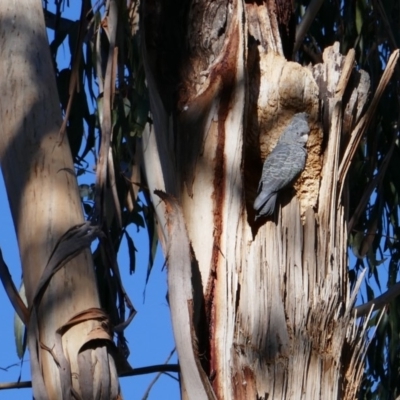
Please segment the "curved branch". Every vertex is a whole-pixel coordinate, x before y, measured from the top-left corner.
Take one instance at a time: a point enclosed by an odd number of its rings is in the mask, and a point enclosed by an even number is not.
[[[180,368],[179,364],[162,364],[160,365],[154,365],[146,367],[136,368],[134,368],[130,371],[119,374],[119,377],[125,377],[141,375],[154,373],[159,372],[174,372],[178,373],[180,372]]]
[[[374,311],[381,309],[393,300],[400,295],[400,282],[398,282],[389,289],[384,293],[376,298],[364,304],[354,308],[354,312],[356,313],[357,317],[362,317],[367,315],[370,311],[373,306]]]
[[[312,0],[305,13],[301,21],[296,30],[295,45],[294,43],[293,55],[298,51],[303,40],[312,23],[322,4],[325,0]]]
[[[14,309],[23,323],[27,325],[29,318],[29,311],[21,298],[17,289],[14,284],[8,268],[3,258],[1,250],[0,251],[0,279],[2,282],[7,295]]]
[[[180,368],[178,364],[162,364],[160,365],[153,365],[151,366],[132,369],[131,371],[120,374],[119,377],[127,377],[147,374],[159,372],[173,372],[180,373]],[[32,387],[32,381],[23,381],[21,382],[12,382],[0,383],[0,390],[30,388]]]

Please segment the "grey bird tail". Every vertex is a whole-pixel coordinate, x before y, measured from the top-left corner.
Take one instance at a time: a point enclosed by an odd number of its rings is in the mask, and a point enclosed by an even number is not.
[[[262,192],[256,197],[253,207],[256,211],[256,215],[255,219],[257,220],[259,217],[271,215],[274,211],[277,197],[277,193],[275,192],[270,193],[266,194]]]

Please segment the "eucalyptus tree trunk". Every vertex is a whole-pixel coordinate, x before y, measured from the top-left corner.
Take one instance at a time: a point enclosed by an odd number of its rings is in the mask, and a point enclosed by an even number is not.
[[[354,70],[354,51],[343,57],[337,44],[324,50],[322,63],[310,68],[285,60],[280,27],[285,35],[290,27],[291,2],[279,2],[287,14],[274,2],[234,2],[202,0],[194,2],[164,2],[162,6],[156,0],[145,0],[141,17],[144,61],[149,89],[154,130],[148,127],[143,137],[143,155],[149,189],[162,189],[152,196],[160,223],[160,235],[168,262],[170,304],[175,337],[182,373],[182,395],[190,399],[214,398],[223,399],[355,399],[362,373],[365,342],[351,312],[355,298],[350,293],[347,271],[347,190],[346,175],[351,158],[369,118],[364,106],[369,87],[368,75]],[[305,170],[292,189],[284,190],[279,197],[277,210],[271,218],[255,222],[253,205],[264,159],[296,112],[308,112],[311,132],[307,147],[308,156]]]
[[[60,240],[67,231],[77,226],[83,235],[80,240],[84,242],[90,228],[81,225],[84,221],[72,159],[67,138],[59,134],[62,121],[52,61],[50,56],[42,9],[42,2],[38,0],[29,2],[0,0],[0,91],[1,95],[0,110],[1,129],[0,142],[0,159],[18,242],[23,272],[23,277],[30,313],[28,321],[28,338],[34,395],[36,399],[67,399],[78,396],[85,399],[97,398],[112,399],[119,398],[119,385],[114,363],[107,346],[113,340],[106,327],[106,317],[101,313],[90,249],[86,248],[53,275],[54,258],[52,254],[58,242],[58,256],[61,244],[77,245],[72,241]],[[62,265],[58,259],[56,267]],[[74,236],[74,228],[69,235]]]

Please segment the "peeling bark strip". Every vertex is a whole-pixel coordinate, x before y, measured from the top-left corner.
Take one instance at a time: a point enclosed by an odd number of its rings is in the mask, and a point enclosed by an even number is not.
[[[107,177],[109,177],[111,182],[110,188],[111,188],[117,220],[121,226],[121,212],[119,208],[119,202],[116,198],[116,189],[113,183],[114,178],[113,174],[114,172],[113,163],[110,146],[112,139],[112,114],[111,110],[114,97],[116,70],[116,49],[115,45],[117,32],[118,16],[118,5],[116,0],[110,0],[108,3],[107,17],[103,25],[109,41],[109,49],[104,80],[104,87],[102,107],[100,111],[102,117],[100,118],[101,132],[101,142],[99,154],[99,159],[96,168],[96,187],[95,218],[97,223],[101,226],[106,211],[105,202]],[[100,74],[98,79],[102,80],[102,74]],[[96,49],[99,53],[101,49]]]
[[[39,306],[45,290],[49,283],[52,276],[84,249],[89,247],[93,240],[94,240],[100,236],[101,232],[98,226],[93,226],[90,222],[86,222],[69,229],[57,242],[49,258],[49,260],[40,278],[34,294],[31,309]]]
[[[35,385],[35,397],[43,400],[50,399],[45,387],[43,378],[41,374],[41,364],[38,349],[41,348],[49,352],[52,356],[59,369],[62,395],[62,399],[71,399],[73,394],[75,398],[80,398],[72,384],[71,368],[63,350],[62,343],[62,336],[61,331],[66,331],[65,327],[61,327],[57,331],[54,344],[54,348],[50,348],[40,341],[38,322],[38,308],[53,275],[84,249],[89,247],[92,241],[98,237],[100,233],[99,229],[87,222],[70,229],[59,239],[39,280],[30,309],[30,314],[27,332],[27,339],[30,349],[31,367],[31,371]],[[98,327],[101,331],[103,326],[99,323]],[[87,318],[83,321],[91,320]],[[98,337],[102,338],[103,334]]]
[[[394,72],[399,56],[399,51],[397,48],[391,55],[385,69],[375,93],[366,113],[364,115],[358,122],[351,135],[350,142],[347,147],[339,168],[339,180],[343,183],[348,171],[351,162],[354,155],[357,150],[358,146],[363,134],[369,125],[375,114],[375,112],[381,97],[389,82]]]
[[[169,300],[174,334],[184,386],[190,400],[216,399],[211,385],[199,361],[199,356],[197,348],[196,328],[194,323],[195,315],[192,279],[192,260],[191,248],[181,208],[175,198],[157,189],[154,193],[162,199],[166,206],[167,230],[168,234],[167,245],[167,253]]]

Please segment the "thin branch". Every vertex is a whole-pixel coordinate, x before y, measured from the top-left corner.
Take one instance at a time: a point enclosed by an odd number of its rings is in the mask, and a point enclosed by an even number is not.
[[[43,11],[45,20],[46,28],[53,30],[63,31],[61,32],[69,31],[75,22],[69,19],[59,16],[58,16],[51,12],[45,9]]]
[[[12,364],[6,367],[0,367],[0,370],[8,372],[7,371],[11,368],[17,366],[19,366],[19,363],[14,363],[16,364]]]
[[[152,388],[155,384],[163,372],[159,372],[149,385],[145,393],[142,398],[142,400],[147,400],[148,397]],[[175,352],[176,349],[174,348],[170,353],[165,362],[166,366],[167,364]]]
[[[125,377],[141,375],[153,373],[158,372],[173,372],[178,373],[180,372],[180,368],[178,364],[163,364],[159,365],[155,365],[146,367],[132,369],[132,370],[126,373],[125,372],[119,375],[119,377]],[[32,387],[32,381],[25,381],[23,382],[12,382],[0,383],[0,390],[30,388]]]
[[[30,381],[24,381],[20,382],[12,382],[0,383],[0,390],[15,389],[27,388],[31,388],[32,386],[32,382]]]
[[[179,364],[162,364],[160,365],[155,365],[146,367],[136,368],[135,368],[128,372],[124,372],[120,374],[119,373],[119,377],[124,377],[142,375],[149,374],[157,372],[173,372],[177,373],[180,372],[180,368]]]
[[[356,313],[357,317],[361,317],[367,315],[373,306],[374,311],[382,309],[386,305],[392,301],[400,295],[400,282],[398,282],[389,289],[384,293],[376,298],[364,304],[354,308],[354,312]]]

